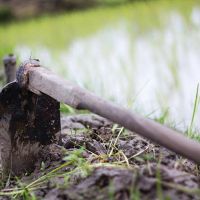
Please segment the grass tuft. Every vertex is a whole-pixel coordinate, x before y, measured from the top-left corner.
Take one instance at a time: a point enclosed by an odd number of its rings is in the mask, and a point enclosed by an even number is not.
[[[195,116],[196,116],[200,100],[199,91],[199,82],[197,86],[196,93],[194,103],[192,115],[191,122],[187,132],[187,134],[190,138],[191,137],[195,134],[193,132],[194,126]]]

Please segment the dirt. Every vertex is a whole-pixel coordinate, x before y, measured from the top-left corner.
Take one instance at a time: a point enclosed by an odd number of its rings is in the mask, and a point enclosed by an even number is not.
[[[113,199],[120,200],[153,199],[179,200],[200,199],[200,192],[199,188],[200,184],[199,171],[198,166],[191,162],[164,148],[150,142],[134,133],[128,131],[114,125],[109,121],[103,118],[93,115],[85,115],[66,116],[61,118],[62,131],[61,136],[61,142],[59,144],[54,144],[47,148],[42,149],[40,159],[36,164],[35,171],[31,174],[20,177],[18,179],[14,178],[10,180],[2,191],[5,192],[12,188],[29,184],[41,177],[50,172],[50,176],[38,182],[32,192],[27,196],[30,200],[33,193],[37,199],[80,200],[86,199],[91,200],[95,199],[100,200]],[[13,197],[20,199],[27,199],[26,194],[22,194]],[[51,171],[63,165],[55,174]],[[0,199],[12,199],[8,196],[0,196]],[[71,164],[65,166],[65,163],[69,161],[70,157]],[[79,153],[73,153],[80,151]]]

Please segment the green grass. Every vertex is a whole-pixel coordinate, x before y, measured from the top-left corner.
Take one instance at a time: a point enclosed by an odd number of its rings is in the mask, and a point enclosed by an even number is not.
[[[162,0],[157,2],[151,1],[140,1],[113,7],[94,8],[86,11],[79,11],[51,16],[45,15],[39,18],[5,24],[0,24],[0,42],[1,46],[0,53],[0,60],[3,55],[10,53],[17,45],[22,44],[34,47],[35,46],[44,46],[48,48],[56,50],[66,48],[74,39],[87,36],[106,26],[112,25],[121,20],[130,20],[134,24],[138,24],[138,32],[142,34],[143,33],[151,28],[162,26],[162,22],[166,12],[177,8],[188,19],[193,6],[200,3],[196,0],[191,1],[185,0]]]
[[[62,103],[60,105],[60,112],[64,114],[71,114],[71,115],[76,113],[76,110],[66,104]]]
[[[157,165],[156,174],[156,181],[157,179],[156,184],[157,198],[160,200],[164,200],[163,195],[163,190],[161,182],[162,180],[160,179],[162,179],[161,175],[160,166],[161,159],[160,158]]]
[[[188,136],[191,137],[194,135],[193,131],[194,127],[195,115],[196,117],[198,107],[199,105],[200,100],[199,89],[199,82],[197,86],[196,93],[194,103],[192,115],[191,121],[188,131]]]
[[[152,1],[146,2],[138,2],[112,7],[95,8],[84,11],[79,11],[51,16],[46,15],[36,19],[32,19],[24,21],[1,25],[0,30],[0,42],[1,46],[0,51],[0,60],[6,54],[12,52],[15,47],[20,44],[27,45],[34,48],[36,46],[44,46],[52,50],[58,51],[68,47],[70,43],[78,38],[86,37],[92,34],[106,26],[110,26],[116,24],[121,20],[125,20],[138,25],[138,34],[142,34],[155,27],[163,27],[163,18],[167,17],[166,13],[169,11],[178,10],[185,17],[186,21],[189,17],[192,9],[194,5],[200,5],[200,2],[196,0],[162,0],[156,2]],[[48,173],[37,178],[27,185],[19,183],[19,187],[12,190],[0,192],[0,196],[3,195],[13,197],[21,197],[24,199],[36,199],[33,192],[41,187],[46,182],[55,177],[65,177],[65,183],[67,186],[69,177],[74,173],[81,170],[82,175],[86,176],[89,172],[92,166],[87,163],[85,159],[81,157],[82,149],[72,152],[71,154],[64,157],[65,163],[59,166]],[[194,106],[190,125],[187,132],[188,136],[196,140],[200,141],[200,136],[194,133],[194,123],[199,101],[199,86],[198,84],[194,102]],[[111,140],[108,155],[110,158],[117,150],[117,153],[122,153],[124,152],[119,152],[116,146],[118,139],[125,130],[114,125],[113,130],[119,129],[117,137]],[[159,199],[163,199],[162,188],[162,181],[160,171],[157,171],[157,194]],[[155,120],[164,125],[168,119],[168,109],[164,110],[160,117]],[[77,112],[67,105],[61,104],[61,112],[67,114],[74,114]],[[174,80],[177,86],[178,86],[176,63],[172,61],[170,66],[171,73],[175,75]],[[140,199],[140,194],[138,189],[134,188],[132,192],[132,199]],[[70,165],[74,165],[74,171],[61,173],[60,170]],[[176,186],[180,191],[185,191],[189,193],[189,189]],[[113,189],[111,184],[110,191],[110,199],[113,199]],[[143,159],[148,160],[152,159],[150,155],[148,155]],[[129,165],[126,156],[124,162]],[[41,172],[46,167],[42,165],[41,168]],[[169,186],[174,187],[174,185],[170,185]]]
[[[45,174],[40,176],[28,184],[26,183],[22,183],[18,181],[18,187],[17,187],[10,189],[6,189],[2,191],[0,191],[0,196],[6,196],[10,197],[14,199],[22,199],[20,198],[27,200],[35,200],[36,198],[34,194],[34,191],[43,188],[43,184],[56,177],[64,177],[66,181],[71,175],[79,173],[82,177],[88,176],[89,172],[90,172],[91,168],[84,158],[83,159],[82,154],[84,150],[84,148],[80,148],[80,149],[75,150],[68,155],[66,155],[63,159],[65,162],[59,166],[55,168],[49,172]],[[60,171],[63,169],[70,166],[73,166],[73,170],[69,171]],[[16,177],[17,181],[19,179]]]

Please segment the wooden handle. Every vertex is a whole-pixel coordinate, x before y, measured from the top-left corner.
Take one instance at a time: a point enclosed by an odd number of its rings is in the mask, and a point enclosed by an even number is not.
[[[67,104],[77,109],[86,109],[90,111],[108,119],[118,124],[155,142],[199,164],[200,164],[200,144],[197,142],[188,138],[182,134],[177,132],[158,123],[148,119],[146,119],[135,114],[124,108],[120,108],[119,106],[105,100],[84,89],[81,88],[59,77],[50,71],[42,67],[30,67],[26,70],[28,77],[29,81],[25,84],[28,89],[34,91],[38,91],[46,94],[59,101]]]
[[[3,61],[4,65],[4,69],[6,77],[6,83],[9,83],[15,80],[16,76],[16,57],[13,55],[11,54],[9,55],[5,57],[4,57]]]

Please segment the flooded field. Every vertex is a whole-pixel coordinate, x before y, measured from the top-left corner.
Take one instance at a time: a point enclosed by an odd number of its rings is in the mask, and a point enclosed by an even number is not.
[[[195,96],[198,91],[197,87],[200,80],[199,72],[200,58],[200,7],[194,7],[188,18],[184,18],[176,9],[162,15],[162,25],[142,32],[136,21],[126,20],[122,18],[111,25],[107,25],[89,36],[76,38],[65,48],[60,49],[55,52],[55,50],[44,46],[35,46],[34,48],[21,44],[16,46],[14,51],[19,57],[20,61],[29,58],[30,56],[39,58],[44,65],[50,67],[65,78],[74,81],[78,84],[91,90],[103,97],[114,101],[123,106],[128,107],[141,114],[153,118],[163,118],[165,122],[179,129],[185,130],[190,126],[194,110]],[[198,107],[196,107],[194,125],[196,129],[200,129],[200,113]]]
[[[86,112],[77,112],[61,103],[61,118],[58,104],[54,100],[42,101],[49,98],[38,97],[18,88],[18,84],[14,82],[14,97],[10,99],[10,92],[9,87],[1,92],[1,101],[0,164],[0,199],[4,200],[13,199],[65,199],[78,200],[87,199],[108,200],[171,199],[200,199],[199,163],[200,121],[200,110],[199,106],[200,98],[199,84],[200,46],[200,0],[144,0],[108,6],[99,6],[84,10],[75,10],[55,14],[43,15],[39,17],[18,21],[13,21],[0,25],[0,60],[9,53],[14,53],[17,57],[17,64],[26,60],[35,58],[39,59],[42,65],[47,67],[64,78],[76,83],[102,97],[167,126],[181,130],[186,136],[195,140],[193,141],[181,135],[174,135],[169,137],[170,131],[154,126],[147,122],[136,123],[132,132],[102,117]],[[142,138],[137,133],[141,134],[153,140]],[[130,118],[123,120],[130,124]]]

